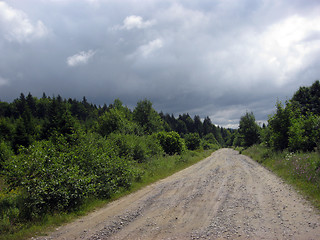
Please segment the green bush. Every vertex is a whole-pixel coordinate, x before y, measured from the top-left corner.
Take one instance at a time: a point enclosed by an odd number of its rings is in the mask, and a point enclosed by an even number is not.
[[[181,154],[185,149],[185,144],[183,140],[178,133],[173,131],[169,132],[164,132],[164,131],[158,133],[157,136],[163,149],[165,153],[171,155],[176,154],[174,153]]]
[[[204,140],[212,144],[214,144],[219,145],[218,141],[215,139],[217,138],[215,138],[213,133],[210,133],[206,135],[203,137]]]
[[[201,143],[200,137],[198,133],[189,133],[184,136],[185,140],[185,143],[188,149],[191,150],[195,150],[200,148],[200,141]]]
[[[23,192],[23,209],[20,210],[23,218],[28,219],[34,219],[48,212],[61,211],[68,211],[77,208],[83,203],[86,198],[94,196],[102,198],[110,197],[114,193],[121,188],[129,188],[135,178],[139,178],[139,172],[132,170],[130,161],[119,158],[114,152],[110,143],[97,135],[89,134],[81,137],[76,145],[72,145],[68,144],[65,138],[61,136],[55,145],[50,141],[46,141],[36,142],[28,148],[22,148],[19,155],[13,157],[11,161],[7,161],[5,165],[5,176],[9,189],[22,188]]]
[[[312,151],[317,147],[317,143],[319,143],[320,141],[320,116],[315,115],[311,114],[307,114],[309,115],[303,116],[303,115],[298,118],[292,118],[291,121],[291,125],[289,128],[289,149],[292,151],[300,151],[298,150],[307,151]]]
[[[22,212],[25,218],[31,219],[50,211],[71,209],[81,203],[85,196],[90,179],[87,178],[79,168],[79,166],[70,164],[72,155],[67,152],[58,151],[56,147],[51,142],[45,141],[41,141],[34,144],[27,149],[22,149],[20,154],[14,157],[6,166],[6,176],[8,184],[11,189],[18,187],[22,187],[24,191],[24,197],[25,207]]]
[[[206,140],[202,139],[200,145],[201,146],[203,150],[207,150],[211,149],[212,150],[216,150],[220,148],[220,145],[218,144],[214,144]]]
[[[162,153],[163,151],[157,138],[156,135],[147,135],[143,136],[131,135],[116,134],[112,133],[108,138],[112,146],[114,146],[116,153],[119,157],[123,157],[125,158],[134,160],[140,163],[146,161],[153,156],[157,155]]]

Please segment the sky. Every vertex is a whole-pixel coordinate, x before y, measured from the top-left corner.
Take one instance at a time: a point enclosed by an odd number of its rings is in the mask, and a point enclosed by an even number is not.
[[[149,99],[157,111],[172,114],[177,117],[183,113],[188,113],[192,116],[198,115],[202,118],[209,116],[213,123],[220,126],[234,128],[238,126],[240,117],[247,112],[253,112],[258,122],[266,122],[270,114],[274,113],[276,102],[289,100],[300,86],[309,86],[316,80],[320,80],[320,0],[315,0],[62,0],[0,0],[0,100],[10,102],[19,97],[21,93],[41,97],[44,91],[48,96],[60,95],[64,98],[73,98],[81,100],[85,95],[88,101],[97,105],[110,104],[117,98],[133,110],[139,100]]]

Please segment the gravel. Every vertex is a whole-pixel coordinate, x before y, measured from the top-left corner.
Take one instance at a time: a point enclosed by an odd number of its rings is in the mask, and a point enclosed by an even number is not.
[[[116,201],[72,223],[60,228],[46,237],[39,237],[38,240],[51,239],[85,239],[89,240],[116,239],[320,239],[320,214],[311,205],[289,186],[269,171],[247,157],[240,154],[236,151],[229,149],[220,149],[204,160],[184,170],[132,194]]]

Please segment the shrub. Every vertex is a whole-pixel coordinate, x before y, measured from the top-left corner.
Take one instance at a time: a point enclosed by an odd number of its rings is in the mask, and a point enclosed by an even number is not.
[[[200,146],[201,146],[203,150],[207,150],[211,149],[212,150],[216,150],[220,148],[220,145],[218,144],[212,144],[212,143],[208,141],[203,139],[204,140],[201,140]]]
[[[212,144],[214,144],[219,145],[218,141],[215,139],[217,138],[215,138],[213,133],[210,133],[206,135],[203,137],[203,139]]]
[[[200,148],[200,141],[201,143],[200,137],[198,133],[189,133],[185,135],[185,143],[188,149],[191,150],[195,150],[199,148]]]
[[[185,149],[185,145],[183,140],[178,133],[173,131],[170,132],[166,132],[162,131],[164,132],[160,132],[157,134],[157,138],[159,139],[160,144],[162,147],[165,153],[171,155],[176,154],[174,153],[181,154]]]
[[[10,189],[21,188],[23,193],[23,207],[20,211],[24,219],[34,219],[48,212],[61,211],[68,211],[76,208],[80,206],[86,198],[93,196],[104,198],[109,197],[120,188],[129,188],[133,180],[139,177],[139,172],[131,169],[131,162],[120,158],[116,155],[109,142],[102,138],[97,134],[89,134],[81,137],[76,145],[72,145],[68,144],[65,138],[61,136],[55,144],[50,141],[46,141],[36,142],[28,148],[22,148],[19,155],[13,157],[12,160],[5,163],[5,174],[7,183]]]
[[[157,138],[156,135],[148,135],[142,136],[132,135],[112,134],[107,138],[110,142],[115,148],[116,152],[119,157],[124,157],[128,159],[132,159],[137,161],[140,163],[146,161],[153,156],[157,155],[162,153],[163,151]]]

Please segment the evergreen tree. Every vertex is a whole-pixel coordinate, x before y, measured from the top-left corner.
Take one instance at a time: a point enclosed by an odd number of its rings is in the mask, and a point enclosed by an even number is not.
[[[203,134],[206,135],[210,133],[213,133],[213,128],[212,124],[213,125],[209,117],[208,116],[204,119],[203,126]]]
[[[14,128],[12,124],[10,123],[8,119],[4,118],[0,118],[0,142],[1,140],[5,141],[9,141],[10,142],[14,133]]]
[[[13,140],[13,149],[15,150],[16,154],[20,146],[28,147],[31,143],[31,136],[27,133],[25,124],[23,119],[20,117],[17,121],[14,135]]]
[[[189,133],[190,132],[195,132],[194,129],[194,122],[193,120],[188,113],[187,114],[183,114],[182,117],[180,114],[178,120],[180,120],[184,122],[187,128],[187,132]]]
[[[182,136],[184,136],[184,134],[188,133],[188,130],[186,124],[183,120],[179,119],[177,121],[176,131]]]
[[[198,133],[201,138],[203,135],[203,125],[199,116],[197,115],[195,115],[194,118],[194,126],[193,128],[195,133]]]
[[[26,103],[32,115],[32,116],[36,116],[37,110],[36,105],[36,101],[33,96],[32,96],[30,92],[29,91],[29,95],[28,93],[26,100]]]

